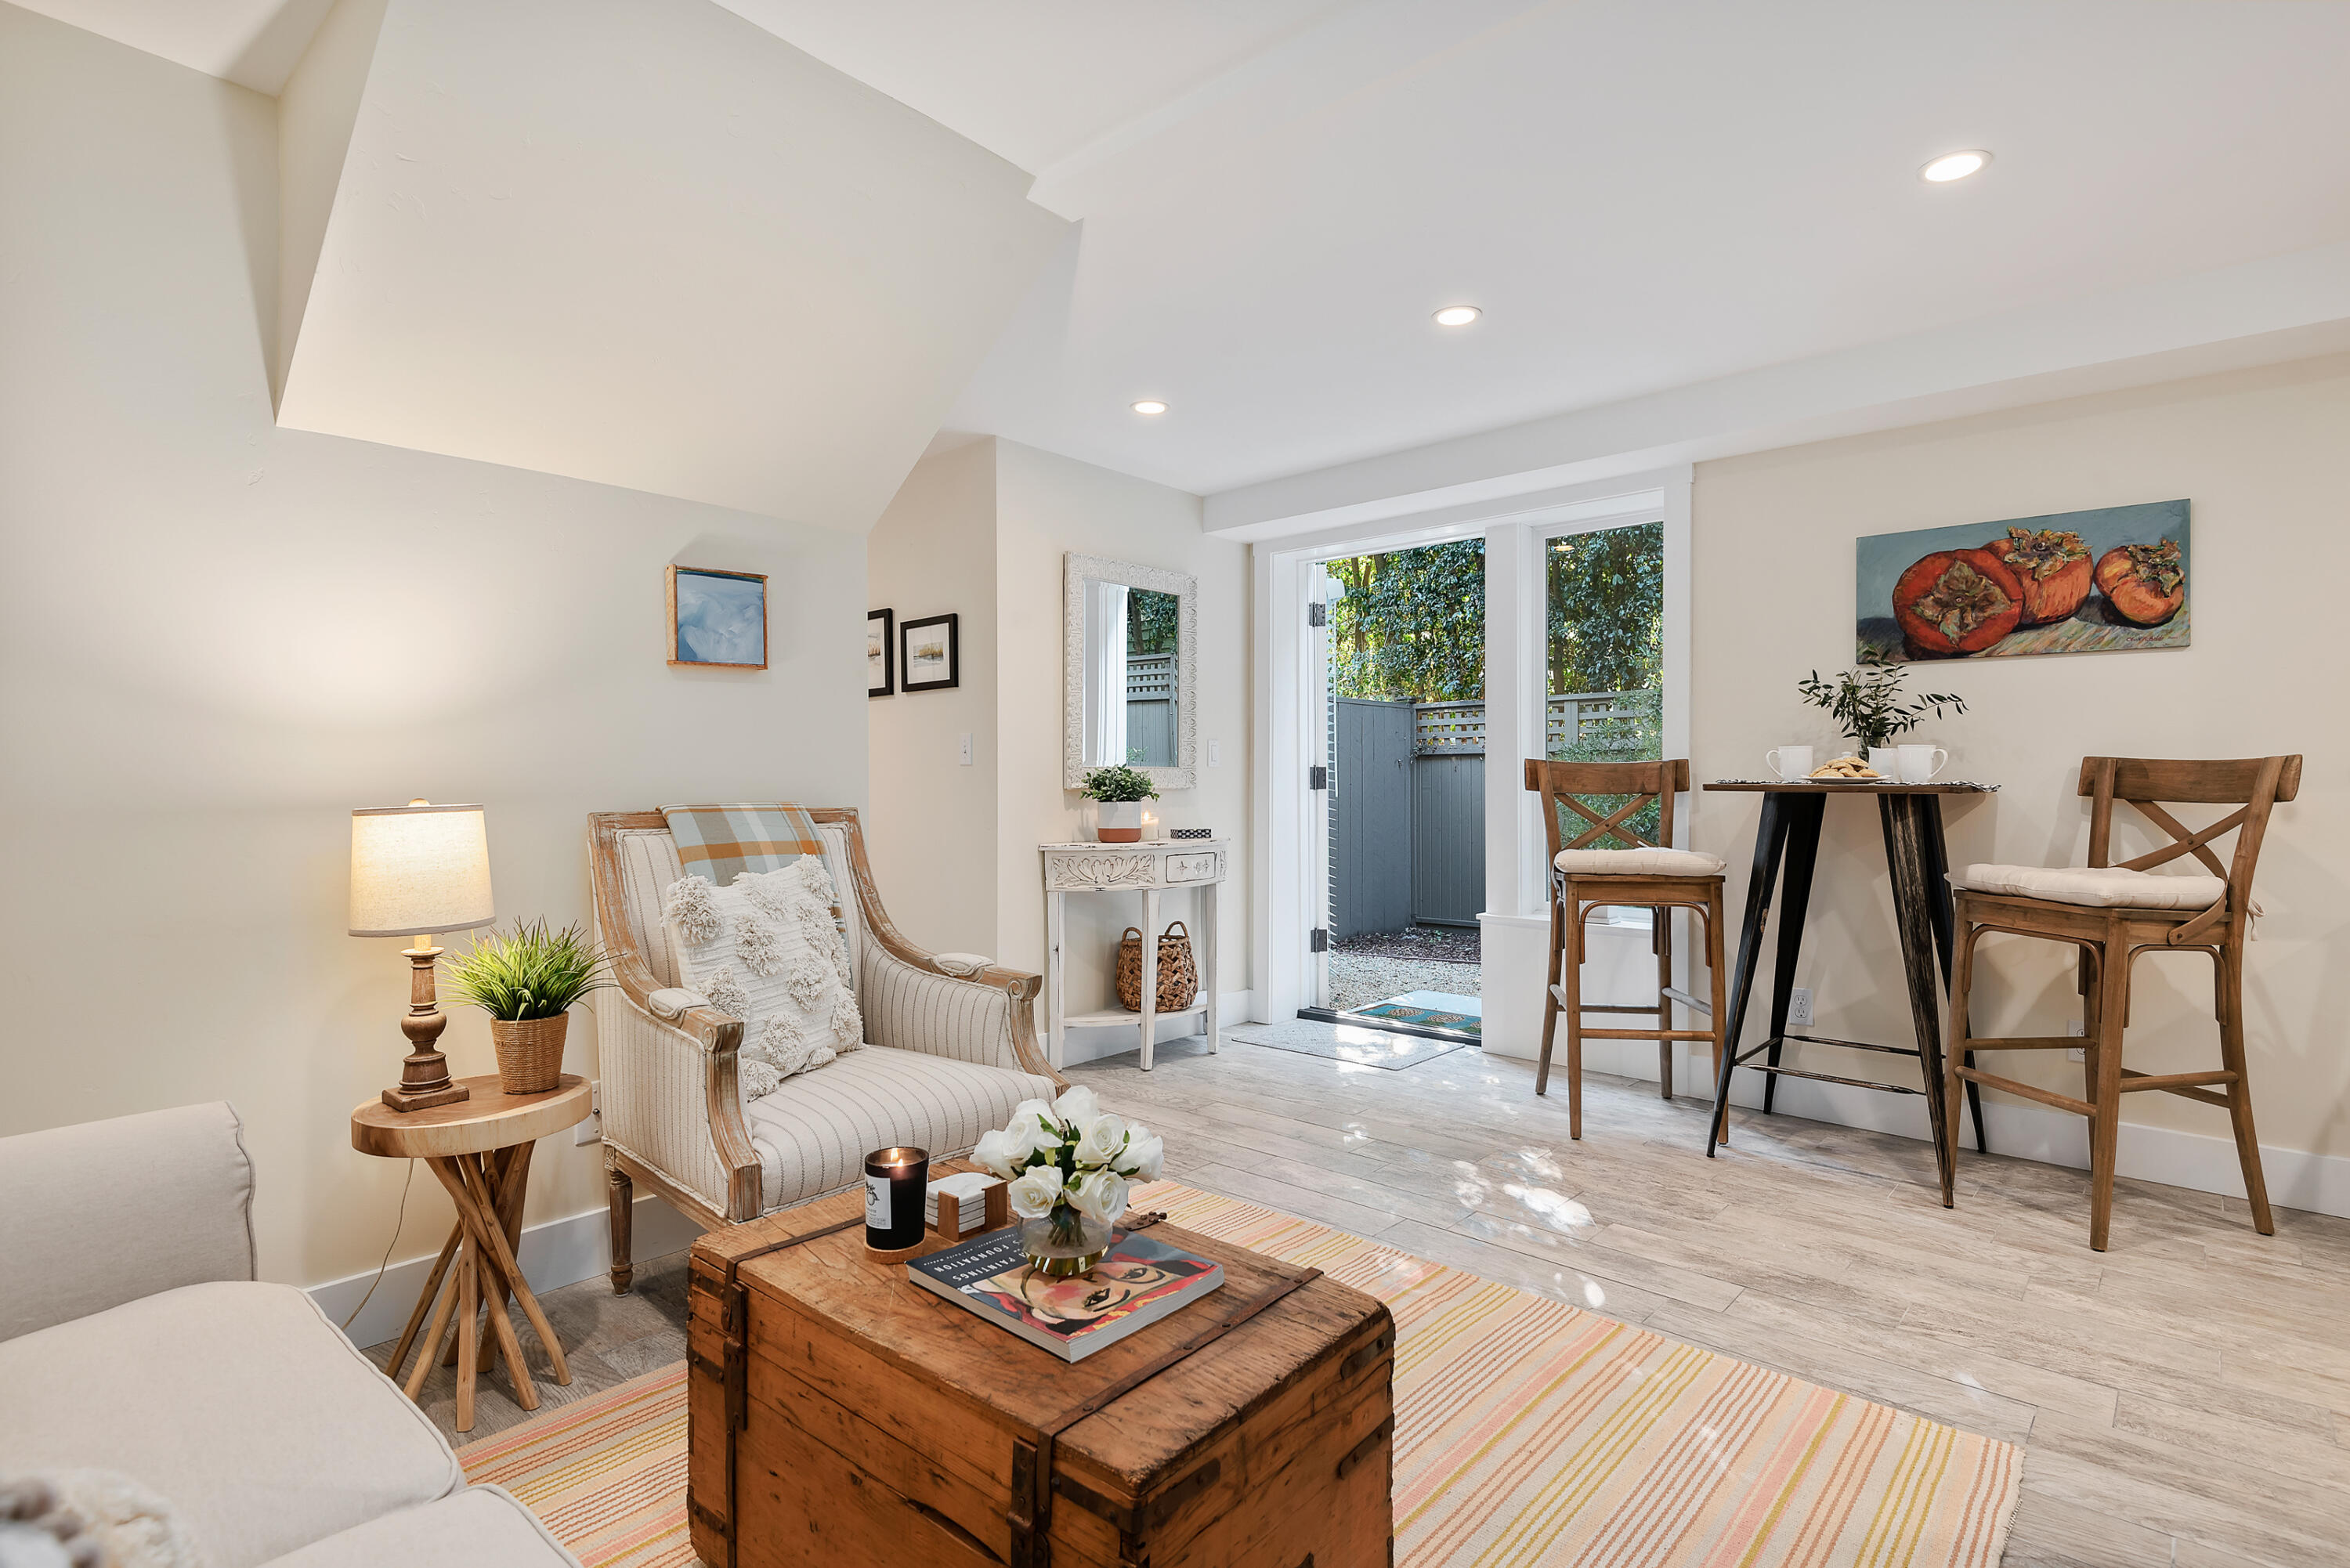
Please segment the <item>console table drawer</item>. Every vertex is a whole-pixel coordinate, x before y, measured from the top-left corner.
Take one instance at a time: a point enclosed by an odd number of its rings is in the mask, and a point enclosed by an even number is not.
[[[1165,880],[1170,884],[1182,884],[1211,879],[1217,876],[1220,857],[1217,852],[1170,854],[1165,858]]]

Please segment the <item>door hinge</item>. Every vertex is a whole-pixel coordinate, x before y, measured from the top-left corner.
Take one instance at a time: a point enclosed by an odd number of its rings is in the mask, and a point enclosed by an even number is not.
[[[1316,765],[1309,766],[1309,791],[1326,791],[1329,786],[1327,765]]]
[[[1309,931],[1309,950],[1313,953],[1323,953],[1328,950],[1328,934],[1326,929],[1315,928]]]
[[[1327,607],[1326,603],[1318,601],[1310,601],[1308,607],[1308,625],[1312,628],[1325,628],[1327,623]]]

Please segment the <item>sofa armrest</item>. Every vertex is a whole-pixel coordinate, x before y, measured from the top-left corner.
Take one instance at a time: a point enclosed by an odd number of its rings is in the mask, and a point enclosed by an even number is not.
[[[743,1023],[705,1005],[689,1007],[673,1019],[658,1016],[650,1005],[650,991],[628,983],[624,974],[620,984],[594,992],[604,1140],[609,1149],[628,1156],[711,1210],[699,1219],[748,1220],[760,1213],[760,1167],[743,1112],[737,1074]]]
[[[1047,1077],[1065,1088],[1066,1081],[1048,1065],[1035,1033],[1034,998],[1041,984],[1041,977],[992,966],[957,973],[922,951],[874,943],[866,946],[858,1001],[873,1044],[918,1052]]]
[[[254,1178],[234,1110],[223,1101],[0,1137],[0,1341],[184,1285],[256,1277],[251,1213]]]

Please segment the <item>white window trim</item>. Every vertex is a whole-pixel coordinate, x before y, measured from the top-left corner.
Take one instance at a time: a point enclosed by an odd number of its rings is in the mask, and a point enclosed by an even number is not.
[[[1591,482],[1550,492],[1367,522],[1252,547],[1255,659],[1253,678],[1255,776],[1252,783],[1252,956],[1260,1022],[1291,1018],[1312,993],[1305,785],[1312,716],[1301,712],[1301,680],[1311,639],[1305,608],[1312,568],[1330,560],[1482,535],[1487,544],[1487,917],[1540,920],[1546,893],[1539,817],[1515,768],[1493,759],[1539,755],[1541,731],[1544,668],[1542,543],[1562,535],[1660,520],[1665,524],[1664,743],[1667,755],[1687,755],[1690,705],[1690,467]],[[1496,736],[1495,719],[1506,706],[1506,734]]]

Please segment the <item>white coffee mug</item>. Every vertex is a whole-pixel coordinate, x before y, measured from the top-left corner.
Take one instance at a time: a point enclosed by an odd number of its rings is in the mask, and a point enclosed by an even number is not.
[[[1887,746],[1868,748],[1867,758],[1869,767],[1888,781],[1899,781],[1901,777],[1899,770],[1899,748]]]
[[[1949,754],[1945,749],[1929,744],[1904,744],[1898,747],[1898,776],[1903,783],[1924,784],[1931,781],[1948,763]]]
[[[1809,775],[1814,766],[1814,748],[1808,745],[1789,745],[1774,748],[1765,754],[1766,765],[1783,780],[1792,780]]]

